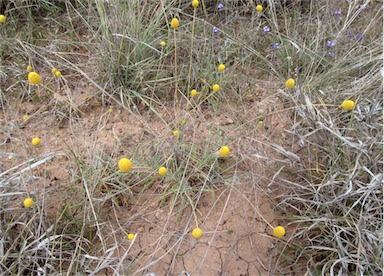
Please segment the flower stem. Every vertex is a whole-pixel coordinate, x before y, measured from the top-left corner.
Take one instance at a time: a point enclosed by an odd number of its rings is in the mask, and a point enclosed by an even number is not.
[[[193,58],[192,53],[193,53],[194,35],[195,24],[196,12],[197,8],[194,8],[194,11],[192,25],[191,37],[190,54],[190,60],[188,76],[188,91],[190,90],[191,86],[191,82],[192,64]]]

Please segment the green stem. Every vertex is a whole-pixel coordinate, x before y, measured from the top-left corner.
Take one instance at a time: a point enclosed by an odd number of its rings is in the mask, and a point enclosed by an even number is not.
[[[188,75],[188,92],[191,88],[191,82],[192,64],[193,55],[192,57],[193,50],[194,36],[195,23],[196,13],[196,10],[198,9],[194,8],[194,12],[192,26],[191,39],[190,56],[189,72]]]

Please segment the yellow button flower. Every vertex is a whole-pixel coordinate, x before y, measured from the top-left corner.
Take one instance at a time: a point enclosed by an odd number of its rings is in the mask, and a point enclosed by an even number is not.
[[[42,79],[42,78],[38,73],[34,72],[30,72],[28,75],[28,79],[31,84],[37,85],[41,83]]]
[[[28,65],[27,67],[27,71],[32,72],[30,71],[34,71],[33,70],[32,66]]]
[[[5,16],[1,14],[0,17],[0,23],[5,23],[6,21],[6,16]]]
[[[220,89],[220,88],[219,84],[214,84],[212,88],[214,92],[218,92]]]
[[[131,161],[127,158],[121,158],[118,163],[118,168],[119,166],[120,171],[124,172],[128,172],[131,169],[132,165]]]
[[[179,27],[179,20],[177,18],[173,18],[171,21],[171,27],[175,29]]]
[[[230,152],[230,150],[228,146],[222,146],[220,149],[220,155],[221,157],[225,157],[229,156]]]
[[[177,130],[173,131],[173,135],[174,137],[178,137],[179,136],[179,132],[180,131]]]
[[[281,238],[285,235],[285,231],[284,227],[280,226],[278,226],[274,228],[273,233],[276,238]]]
[[[256,11],[259,12],[261,12],[263,9],[262,5],[257,5],[256,7]]]
[[[193,89],[193,91],[192,89],[190,93],[191,97],[195,97],[197,94],[197,90]]]
[[[36,137],[34,138],[33,138],[31,142],[32,142],[33,146],[35,146],[35,147],[39,146],[41,142],[40,138]]]
[[[192,6],[195,8],[197,8],[199,5],[199,1],[197,0],[193,0],[192,2]]]
[[[135,236],[135,235],[131,233],[127,235],[128,240],[133,240]]]
[[[26,198],[23,203],[25,204],[23,205],[27,208],[29,208],[33,206],[34,204],[34,202],[32,198]]]
[[[163,48],[164,47],[166,46],[166,42],[165,41],[161,41],[160,44]]]
[[[295,85],[295,80],[291,78],[287,80],[286,83],[286,87],[290,89],[294,87]]]
[[[51,69],[51,71],[54,75],[58,70],[54,67]]]
[[[192,231],[192,236],[196,239],[202,238],[201,237],[203,233],[203,231],[199,228],[194,228]]]
[[[61,72],[60,71],[56,71],[54,74],[56,75],[54,76],[60,77],[61,76]]]
[[[28,115],[24,115],[23,118],[24,122],[25,121],[29,119],[29,116]]]
[[[167,169],[164,167],[160,167],[158,171],[158,172],[160,176],[164,176],[167,172]]]
[[[225,66],[224,64],[220,64],[218,67],[219,72],[220,71],[224,71],[226,67]]]
[[[353,109],[355,105],[354,101],[350,100],[345,100],[341,105],[342,108],[348,111]]]

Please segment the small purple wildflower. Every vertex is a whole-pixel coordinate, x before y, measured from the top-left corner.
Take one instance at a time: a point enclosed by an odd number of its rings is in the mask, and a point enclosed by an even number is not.
[[[280,48],[279,43],[275,43],[270,47],[273,49],[279,49]]]
[[[333,58],[335,55],[335,53],[333,52],[329,52],[329,56]]]
[[[274,5],[277,6],[279,4],[278,1],[274,1]]]
[[[270,32],[270,28],[268,26],[264,26],[263,28],[263,32],[267,34]]]
[[[212,29],[213,34],[214,33],[217,33],[218,31],[218,29],[215,25]]]
[[[331,48],[335,46],[335,43],[334,42],[329,40],[328,42],[327,40],[327,45],[330,49]]]
[[[365,9],[367,5],[366,4],[362,4],[360,6],[359,4],[359,8],[362,10]]]
[[[224,6],[221,2],[220,4],[219,2],[218,7],[219,12],[221,12],[223,10]]]
[[[341,16],[341,10],[336,10],[334,13],[335,16],[337,17]]]
[[[355,35],[355,33],[351,30],[349,30],[348,35],[348,37],[353,38]]]
[[[364,37],[363,36],[362,34],[359,34],[356,36],[357,40],[362,41]]]

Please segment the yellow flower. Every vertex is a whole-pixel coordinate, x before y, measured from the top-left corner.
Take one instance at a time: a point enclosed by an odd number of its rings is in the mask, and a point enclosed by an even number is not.
[[[177,130],[173,131],[173,135],[174,137],[178,137],[179,136],[179,132],[180,131]]]
[[[350,100],[345,100],[341,105],[342,108],[348,111],[353,109],[355,105],[354,101]]]
[[[285,235],[285,231],[284,227],[280,226],[278,226],[274,228],[273,233],[276,238],[281,238]]]
[[[256,11],[259,12],[261,12],[263,9],[262,5],[257,5],[256,7]]]
[[[158,171],[158,172],[160,176],[164,176],[167,172],[167,169],[164,167],[160,167]]]
[[[182,120],[181,124],[182,126],[186,125],[186,121],[184,120]]]
[[[197,8],[199,5],[199,1],[197,0],[193,0],[192,2],[192,6],[195,8]]]
[[[163,48],[164,47],[166,46],[166,42],[165,41],[161,41],[160,44]]]
[[[225,69],[225,65],[224,64],[220,64],[218,67],[219,72],[220,71],[224,71]]]
[[[31,207],[34,205],[34,202],[32,198],[26,198],[24,201],[24,205],[26,208],[30,208]]]
[[[225,157],[229,156],[230,150],[228,146],[222,146],[220,149],[220,155],[221,157]]]
[[[264,122],[263,121],[259,121],[258,124],[260,127],[264,125]]]
[[[0,17],[0,23],[5,23],[6,21],[6,16],[5,16],[1,14]]]
[[[291,78],[287,80],[286,83],[286,87],[290,89],[294,87],[295,85],[295,80]]]
[[[58,77],[62,76],[61,75],[61,72],[60,71],[56,71],[54,74]]]
[[[110,107],[108,110],[108,113],[112,113],[113,111],[112,107],[111,109]]]
[[[192,231],[192,236],[196,239],[202,238],[201,237],[203,233],[203,231],[199,228],[194,228]]]
[[[218,92],[220,90],[220,86],[218,84],[214,84],[213,87],[212,86],[214,92]]]
[[[28,65],[27,67],[27,71],[31,72],[33,70],[32,66]]]
[[[41,142],[40,138],[36,137],[34,138],[33,138],[31,142],[32,142],[32,143],[35,147],[39,146]]]
[[[51,69],[51,71],[54,75],[58,70],[54,67]]]
[[[175,29],[179,27],[179,20],[177,18],[173,18],[171,21],[171,27]]]
[[[37,85],[41,83],[42,79],[42,78],[38,73],[34,72],[30,72],[28,75],[28,79],[30,82],[31,83]]]
[[[128,240],[133,240],[135,236],[135,235],[131,233],[127,235]]]
[[[29,116],[28,115],[24,115],[23,118],[24,122],[25,121],[29,119]]]
[[[118,163],[118,168],[119,166],[120,171],[124,172],[128,172],[131,169],[132,165],[131,161],[127,158],[121,158]]]
[[[191,97],[195,97],[197,94],[197,92],[194,88],[193,91],[192,89],[190,93]]]

